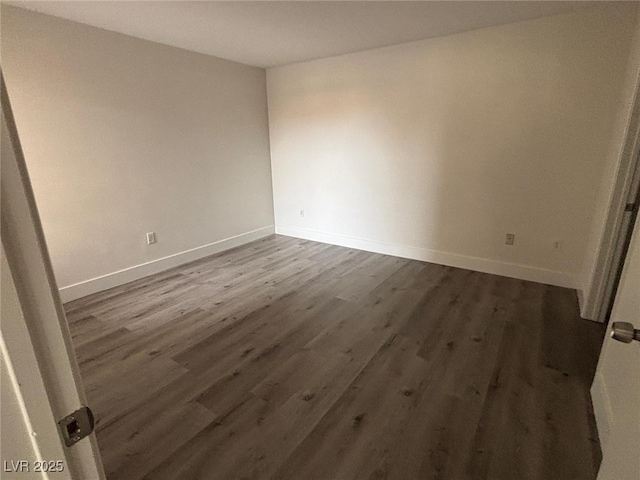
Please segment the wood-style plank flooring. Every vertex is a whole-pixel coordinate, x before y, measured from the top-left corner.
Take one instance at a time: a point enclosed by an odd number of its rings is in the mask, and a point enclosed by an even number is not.
[[[65,306],[89,401],[97,417],[97,435],[108,479],[395,479],[594,480],[601,458],[589,391],[605,327],[580,319],[574,291],[545,285],[274,235],[255,243],[70,303]]]

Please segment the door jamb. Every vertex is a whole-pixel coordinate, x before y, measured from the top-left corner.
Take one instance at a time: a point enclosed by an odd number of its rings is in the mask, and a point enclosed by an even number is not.
[[[637,211],[636,192],[632,190],[634,186],[634,176],[636,171],[640,171],[640,69],[636,74],[635,87],[623,142],[614,178],[614,182],[609,199],[606,217],[600,235],[600,239],[596,259],[590,274],[588,289],[584,293],[581,309],[581,317],[603,323],[607,323],[619,279],[619,269],[624,260],[625,249],[623,243],[628,235],[628,226],[634,223],[625,221],[625,211],[628,203],[636,202],[635,207]]]

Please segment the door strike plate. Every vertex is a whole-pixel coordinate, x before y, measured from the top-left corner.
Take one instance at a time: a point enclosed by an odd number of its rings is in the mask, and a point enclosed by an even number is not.
[[[84,406],[68,415],[58,422],[58,425],[66,445],[68,447],[72,446],[83,438],[91,434],[94,428],[94,417],[92,412],[89,407]]]

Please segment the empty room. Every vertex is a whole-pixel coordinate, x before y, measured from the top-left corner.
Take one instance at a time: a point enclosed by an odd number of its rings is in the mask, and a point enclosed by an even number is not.
[[[1,479],[259,479],[638,480],[640,470],[640,222],[636,222],[640,191],[640,2],[508,1],[1,1],[0,10],[2,89],[1,177],[2,315]]]

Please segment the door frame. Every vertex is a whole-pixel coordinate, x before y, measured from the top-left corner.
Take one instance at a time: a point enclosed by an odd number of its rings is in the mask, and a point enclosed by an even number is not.
[[[588,286],[581,299],[581,317],[603,323],[607,322],[612,308],[628,243],[633,226],[631,219],[637,213],[640,182],[640,68],[635,74],[635,85],[625,129],[623,144],[617,165],[604,223],[599,234],[599,244],[596,258],[588,279]],[[630,204],[635,204],[634,212],[629,212],[626,207]]]
[[[87,401],[66,318],[58,290],[18,135],[4,78],[0,69],[0,80],[2,115],[2,150],[0,183],[2,248],[23,318],[2,329],[3,352],[11,359],[12,368],[22,401],[22,410],[26,424],[33,426],[32,437],[33,448],[39,455],[46,451],[61,452],[65,458],[40,458],[49,461],[65,460],[66,478],[100,480],[106,479],[94,432],[71,447],[66,447],[56,422],[85,405]],[[30,387],[33,382],[40,382],[45,396]],[[28,350],[32,355],[24,354],[22,348]]]

